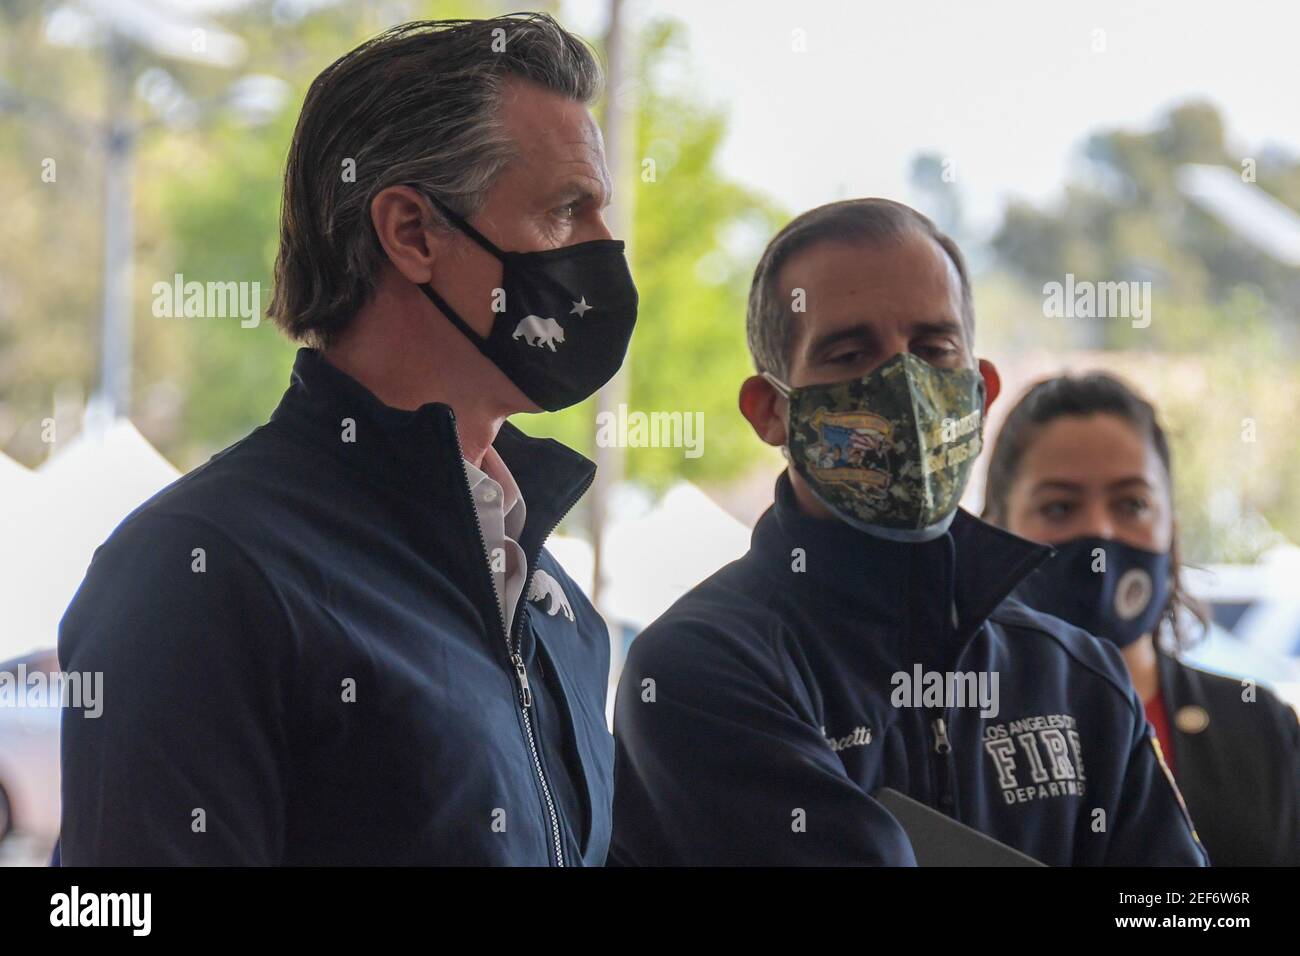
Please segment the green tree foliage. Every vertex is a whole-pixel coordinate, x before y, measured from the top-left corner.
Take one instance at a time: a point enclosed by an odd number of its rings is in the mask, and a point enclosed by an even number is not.
[[[101,72],[94,63],[43,42],[42,9],[28,2],[0,2],[0,207],[4,219],[0,235],[0,449],[32,466],[50,451],[42,439],[41,420],[53,414],[55,389],[90,382],[98,346],[94,324],[86,320],[98,312],[101,247],[99,226],[102,171],[90,130],[77,122],[94,113],[103,96]],[[74,122],[59,120],[62,111]]]
[[[1294,328],[1300,280],[1295,268],[1263,254],[1185,196],[1179,185],[1178,169],[1190,164],[1221,166],[1241,174],[1245,162],[1253,163],[1257,188],[1300,210],[1300,159],[1273,149],[1250,155],[1228,144],[1222,118],[1212,105],[1191,102],[1174,108],[1151,130],[1101,130],[1086,139],[1078,172],[1067,184],[1062,204],[1044,210],[1022,202],[1012,202],[992,243],[1000,265],[1040,296],[1043,285],[1072,273],[1078,281],[1151,281],[1158,309],[1177,315],[1178,320],[1154,321],[1149,329],[1136,329],[1124,322],[1076,324],[1072,340],[1082,345],[1144,349],[1200,349],[1223,330],[1198,326],[1202,306],[1228,307],[1243,287],[1254,289],[1266,313],[1284,329]]]

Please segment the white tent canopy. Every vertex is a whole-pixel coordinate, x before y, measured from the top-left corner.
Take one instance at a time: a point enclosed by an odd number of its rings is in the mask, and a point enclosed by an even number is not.
[[[33,472],[0,455],[0,571],[0,661],[56,644],[58,623],[81,582],[95,550],[132,510],[177,478],[180,472],[163,458],[129,421],[122,419],[101,430],[84,431]]]
[[[604,538],[605,580],[608,590],[606,605],[614,618],[640,626],[648,625],[693,586],[748,550],[751,531],[693,485],[683,481],[671,488],[645,516],[612,520]]]

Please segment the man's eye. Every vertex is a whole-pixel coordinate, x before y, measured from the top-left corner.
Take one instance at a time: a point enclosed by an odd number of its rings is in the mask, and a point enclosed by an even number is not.
[[[959,352],[957,348],[947,345],[920,345],[913,349],[913,353],[924,360],[931,363],[948,360],[958,356]]]
[[[1044,518],[1050,521],[1057,521],[1062,520],[1068,517],[1072,510],[1072,505],[1068,502],[1056,501],[1058,502],[1048,502],[1039,507],[1039,512]]]
[[[1149,510],[1150,506],[1149,502],[1142,498],[1134,497],[1121,499],[1118,505],[1119,509],[1126,514],[1133,516],[1140,516],[1144,514]]]
[[[558,217],[562,219],[572,219],[577,213],[578,205],[575,201],[558,207],[555,211]]]

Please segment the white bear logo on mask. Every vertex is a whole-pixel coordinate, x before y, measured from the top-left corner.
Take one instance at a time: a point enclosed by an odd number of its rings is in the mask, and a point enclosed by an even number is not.
[[[549,347],[552,352],[556,351],[555,343],[564,343],[565,339],[564,330],[555,319],[542,317],[530,314],[520,321],[512,335],[512,339],[524,338],[528,345],[539,347]]]

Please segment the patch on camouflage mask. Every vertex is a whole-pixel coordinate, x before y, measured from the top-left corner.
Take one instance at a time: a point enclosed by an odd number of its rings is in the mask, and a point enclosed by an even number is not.
[[[819,440],[805,449],[809,470],[822,481],[861,483],[865,492],[874,497],[885,498],[890,484],[888,450],[893,428],[890,422],[875,414],[863,412],[832,412],[822,407],[812,414],[811,425]]]

